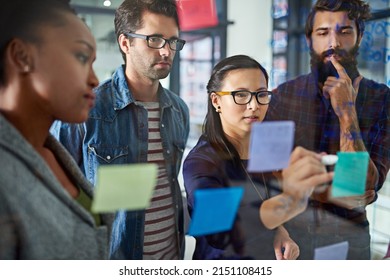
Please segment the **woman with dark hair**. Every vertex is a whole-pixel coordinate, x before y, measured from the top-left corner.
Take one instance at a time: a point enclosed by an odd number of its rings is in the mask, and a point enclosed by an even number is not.
[[[272,93],[268,89],[268,75],[264,68],[255,60],[245,55],[237,55],[222,60],[214,68],[207,86],[208,96],[208,110],[203,127],[203,133],[195,147],[191,150],[185,160],[183,167],[183,173],[190,214],[192,213],[194,205],[194,192],[199,189],[206,188],[226,188],[239,185],[244,187],[244,194],[232,230],[225,232],[197,237],[194,259],[246,258],[263,259],[296,259],[299,254],[299,248],[290,238],[282,224],[302,212],[307,206],[307,200],[316,186],[331,181],[333,174],[327,172],[321,161],[321,155],[309,151],[299,147],[294,150],[291,155],[289,166],[282,171],[281,188],[270,189],[276,184],[269,180],[271,174],[250,174],[246,168],[249,156],[249,142],[252,123],[260,122],[264,119]]]
[[[85,121],[94,103],[93,88],[99,84],[92,67],[96,55],[96,43],[91,33],[83,21],[76,16],[67,1],[53,0],[38,0],[30,1],[14,0],[3,2],[0,11],[0,211],[0,259],[102,259],[108,256],[108,229],[106,224],[110,224],[111,216],[91,215],[90,210],[92,188],[65,149],[49,133],[50,126],[56,119],[76,123]]]

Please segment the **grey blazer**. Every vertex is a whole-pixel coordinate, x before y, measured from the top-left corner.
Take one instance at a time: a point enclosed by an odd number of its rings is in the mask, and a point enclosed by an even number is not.
[[[104,259],[108,257],[109,234],[113,218],[113,215],[102,215],[102,226],[96,226],[93,217],[70,196],[60,184],[43,159],[11,124],[0,114],[0,259]],[[61,144],[50,135],[46,141],[46,147],[51,149],[74,183],[92,197],[92,186],[84,177],[71,157]]]

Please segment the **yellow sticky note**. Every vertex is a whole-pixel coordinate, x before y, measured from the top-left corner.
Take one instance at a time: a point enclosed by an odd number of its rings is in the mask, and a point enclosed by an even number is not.
[[[158,166],[155,164],[134,164],[122,165],[104,165],[99,167],[97,173],[97,183],[93,201],[91,211],[96,213],[109,212],[114,212],[118,210],[135,210],[144,209],[148,207],[155,187],[158,173]]]

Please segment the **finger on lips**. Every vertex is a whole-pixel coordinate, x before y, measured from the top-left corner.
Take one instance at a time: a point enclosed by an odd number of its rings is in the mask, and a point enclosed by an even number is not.
[[[333,65],[336,69],[339,76],[340,77],[348,77],[348,76],[343,66],[333,57],[331,57],[330,60]]]

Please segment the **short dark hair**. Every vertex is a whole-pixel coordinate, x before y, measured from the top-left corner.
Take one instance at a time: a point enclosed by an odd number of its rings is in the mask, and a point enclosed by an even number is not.
[[[37,43],[40,41],[40,27],[47,24],[56,25],[60,25],[64,24],[64,17],[60,16],[65,12],[75,13],[69,4],[69,0],[36,0],[32,1],[18,0],[13,0],[9,1],[2,1],[0,12],[0,86],[4,86],[6,84],[5,61],[5,53],[8,45],[13,39],[18,38],[27,41]]]
[[[235,55],[221,60],[221,61],[214,66],[211,76],[206,87],[208,94],[208,107],[206,117],[203,126],[203,134],[209,141],[212,146],[218,151],[221,156],[232,159],[238,159],[239,157],[237,152],[232,144],[227,139],[224,134],[221,121],[218,114],[215,110],[210,97],[211,93],[220,91],[225,78],[230,71],[242,69],[259,69],[265,77],[267,85],[268,86],[269,77],[264,67],[254,59],[246,55]]]
[[[118,7],[115,13],[115,17],[114,21],[116,38],[118,43],[119,36],[128,32],[133,33],[137,30],[143,27],[142,17],[144,12],[147,11],[157,14],[161,14],[174,19],[179,29],[179,22],[177,10],[176,1],[174,0],[124,0],[122,4]],[[120,48],[119,48],[123,58],[126,63],[125,55]]]
[[[355,21],[358,31],[358,35],[363,35],[365,28],[365,20],[371,17],[370,6],[365,2],[361,0],[318,0],[314,5],[309,13],[306,21],[305,32],[306,37],[310,38],[313,31],[313,26],[315,14],[319,11],[327,11],[334,12],[343,11],[347,12],[349,19]]]

